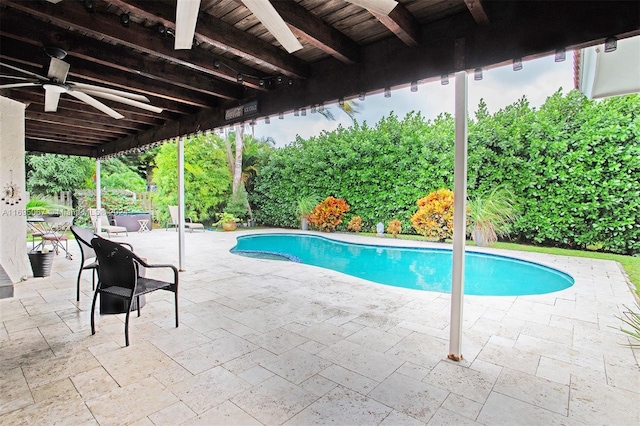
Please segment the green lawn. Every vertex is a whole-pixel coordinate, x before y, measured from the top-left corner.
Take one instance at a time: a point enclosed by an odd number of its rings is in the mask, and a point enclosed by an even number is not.
[[[609,260],[616,261],[620,263],[629,277],[630,281],[635,285],[637,291],[640,295],[640,257],[634,256],[628,256],[616,254],[590,251],[575,250],[519,244],[513,243],[499,242],[490,246],[494,248],[549,254]],[[398,238],[403,239],[427,241],[424,237],[416,235],[399,235]],[[471,240],[466,243],[470,246],[475,245]],[[373,233],[361,233],[364,235],[375,236]],[[391,235],[384,234],[391,239]]]

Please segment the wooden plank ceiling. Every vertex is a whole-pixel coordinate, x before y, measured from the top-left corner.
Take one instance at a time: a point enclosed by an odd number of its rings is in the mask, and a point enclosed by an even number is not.
[[[50,60],[42,48],[53,45],[68,52],[64,60],[70,64],[69,81],[82,82],[145,95],[164,112],[156,113],[110,101],[103,102],[125,116],[117,120],[63,92],[56,112],[44,112],[43,85],[2,90],[1,95],[26,103],[26,150],[99,157],[144,146],[171,138],[245,121],[290,112],[295,108],[310,107],[418,81],[427,81],[460,70],[492,66],[513,60],[547,54],[561,48],[569,50],[603,42],[607,36],[622,38],[640,34],[640,3],[636,1],[545,1],[401,0],[389,14],[364,8],[361,1],[329,0],[271,0],[272,4],[303,46],[290,55],[240,0],[202,0],[192,49],[173,50],[176,0],[0,0],[0,62],[46,76]],[[225,110],[257,100],[257,113],[225,121]],[[0,85],[16,82],[15,76],[26,76],[8,67],[1,67]]]

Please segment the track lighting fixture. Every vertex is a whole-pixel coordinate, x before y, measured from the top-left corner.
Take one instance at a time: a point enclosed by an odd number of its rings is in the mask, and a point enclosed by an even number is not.
[[[410,91],[413,92],[417,92],[418,90],[418,88],[417,81],[412,81],[410,87]]]
[[[130,21],[130,17],[128,13],[122,13],[120,16],[120,22],[123,27],[129,27]]]
[[[566,52],[564,48],[559,48],[561,49],[557,49],[555,53],[555,59],[554,57],[555,62],[561,62],[565,60],[566,58]]]
[[[385,87],[384,92],[384,97],[386,98],[390,98],[391,96],[391,91],[390,87]]]
[[[521,58],[515,58],[513,61],[513,71],[518,71],[522,70],[523,67]]]
[[[475,81],[479,81],[483,79],[483,72],[482,68],[478,67],[480,68],[476,68],[474,72],[474,79]]]
[[[449,75],[447,74],[443,74],[441,77],[441,85],[448,85],[449,83]]]
[[[608,37],[605,41],[605,47],[604,49],[605,53],[614,52],[617,48],[617,38],[615,37]]]

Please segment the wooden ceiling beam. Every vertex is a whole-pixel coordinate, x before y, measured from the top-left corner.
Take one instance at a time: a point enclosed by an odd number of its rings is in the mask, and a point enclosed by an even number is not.
[[[44,122],[59,122],[78,125],[76,127],[86,128],[97,131],[104,129],[106,131],[120,131],[124,133],[146,129],[150,126],[147,125],[135,123],[122,119],[115,122],[109,117],[104,114],[87,117],[87,114],[80,113],[73,111],[65,111],[62,116],[52,117],[55,113],[47,112],[48,113],[34,111],[27,108],[25,111],[26,119],[36,120],[40,120]]]
[[[489,19],[481,2],[481,0],[464,0],[465,3],[469,11],[478,25],[485,26],[490,24]]]
[[[370,11],[377,19],[401,40],[408,46],[417,46],[420,42],[420,25],[410,12],[405,7],[402,3],[398,3],[394,9],[387,15],[382,14],[374,11]]]
[[[102,13],[98,10],[94,13],[87,13],[80,2],[63,1],[54,5],[48,2],[23,2],[15,0],[0,0],[0,4],[13,8],[60,27],[66,31],[72,30],[84,33],[95,39],[114,44],[119,44],[149,55],[158,58],[232,82],[237,81],[237,74],[242,73],[250,75],[260,74],[257,70],[229,59],[201,49],[179,50],[174,50],[172,40],[162,37],[151,30],[135,23],[131,23],[129,27],[124,27],[119,24],[119,17],[115,15]],[[243,85],[259,90],[267,90],[255,82],[246,80]],[[217,60],[224,62],[229,66],[216,68],[213,63]]]
[[[244,95],[241,87],[235,83],[229,83],[218,79],[208,78],[192,70],[164,61],[151,59],[122,46],[117,46],[99,41],[82,35],[76,32],[63,31],[58,27],[36,19],[7,7],[3,12],[3,22],[0,28],[0,34],[41,47],[48,45],[54,45],[62,48],[67,51],[69,57],[74,57],[98,63],[106,67],[115,69],[129,73],[129,77],[143,80],[147,78],[224,99],[238,99]]]
[[[276,1],[272,3],[276,10],[292,29],[295,35],[312,45],[345,63],[357,63],[360,59],[360,47],[353,41],[337,30],[306,10],[306,9],[295,2],[285,1]]]
[[[238,29],[233,26],[206,13],[199,13],[195,35],[198,40],[255,63],[272,68],[274,72],[278,72],[291,77],[304,78],[309,75],[309,67],[305,62],[288,53],[282,49]],[[143,0],[110,0],[110,3],[122,9],[150,21],[162,23],[166,28],[175,28],[175,5],[158,2],[151,2]]]
[[[48,126],[47,124],[28,121],[25,126],[25,131],[28,132],[29,136],[44,136],[54,138],[56,138],[61,141],[76,141],[80,143],[102,144],[111,140],[116,140],[122,137],[111,135],[96,136],[88,132],[86,132],[71,130],[63,126]]]
[[[96,157],[97,148],[92,146],[85,146],[73,144],[64,144],[51,139],[28,137],[25,140],[25,151],[32,152],[55,153],[66,155],[71,155],[89,157]]]
[[[125,127],[98,123],[92,121],[72,118],[67,115],[61,116],[56,116],[55,113],[38,113],[25,111],[25,119],[29,122],[34,122],[43,123],[47,125],[55,125],[64,126],[89,132],[118,135],[123,136],[140,129],[133,129]]]

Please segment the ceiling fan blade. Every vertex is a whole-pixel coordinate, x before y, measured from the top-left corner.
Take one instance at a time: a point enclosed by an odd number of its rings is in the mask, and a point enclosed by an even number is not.
[[[88,104],[105,113],[115,119],[121,119],[125,117],[119,113],[96,99],[87,94],[82,92],[69,89],[66,93]]]
[[[23,83],[13,83],[4,85],[0,85],[0,89],[7,89],[23,87],[35,86],[39,86],[41,84],[39,83],[30,82],[27,82]]]
[[[16,76],[12,75],[0,75],[0,78],[11,79],[18,80],[29,81],[29,79],[25,77]]]
[[[69,84],[75,89],[78,89],[86,92],[87,91],[109,93],[119,96],[131,99],[149,103],[151,101],[145,96],[129,92],[127,92],[89,84],[72,82],[66,82]]]
[[[191,49],[193,42],[198,15],[200,7],[201,0],[177,0],[176,11],[176,28],[174,49]]]
[[[45,77],[17,67],[1,62],[0,61],[0,66],[8,68],[22,73],[38,79],[39,80],[45,81],[49,81],[49,79]]]
[[[163,109],[155,106],[146,104],[135,100],[120,96],[109,93],[89,90],[84,91],[84,92],[93,96],[102,98],[118,102],[153,112],[158,113],[162,113]]]
[[[398,2],[395,0],[346,0],[348,2],[366,9],[370,11],[378,13],[383,15],[387,15],[397,6]]]
[[[282,18],[268,0],[242,0],[242,2],[261,22],[267,29],[290,54],[303,48],[296,37]]]
[[[56,112],[58,106],[60,95],[63,91],[45,87],[45,101],[44,112]],[[44,85],[47,86],[49,85]]]
[[[47,76],[51,79],[57,81],[55,82],[64,83],[66,80],[70,65],[64,61],[53,57],[52,56]]]

